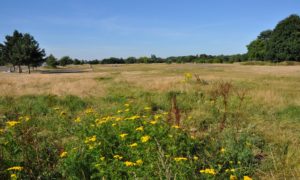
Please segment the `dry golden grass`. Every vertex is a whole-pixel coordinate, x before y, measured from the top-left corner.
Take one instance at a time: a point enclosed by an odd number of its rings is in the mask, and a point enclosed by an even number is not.
[[[203,79],[210,82],[221,80],[225,80],[245,84],[250,87],[253,97],[266,103],[274,104],[275,103],[284,103],[285,99],[282,94],[288,94],[297,98],[291,98],[289,99],[299,104],[300,80],[300,66],[244,66],[237,64],[135,64],[131,65],[93,65],[94,72],[59,74],[20,74],[0,73],[0,95],[18,96],[30,94],[47,94],[64,95],[68,94],[81,96],[101,96],[105,95],[105,88],[107,83],[125,81],[132,84],[147,90],[160,91],[168,91],[173,89],[192,88],[182,84],[184,73],[188,72],[193,74],[197,74]],[[94,78],[106,76],[112,77],[111,81],[99,81]],[[74,69],[82,69],[86,70],[90,67],[85,65],[83,66],[74,66],[68,67]]]
[[[79,74],[29,74],[0,74],[0,96],[11,96],[34,95],[46,94],[63,95],[76,95],[81,97],[86,96],[103,96],[105,93],[105,84],[96,81],[94,78],[105,75],[102,73],[87,73],[83,74],[77,73]]]

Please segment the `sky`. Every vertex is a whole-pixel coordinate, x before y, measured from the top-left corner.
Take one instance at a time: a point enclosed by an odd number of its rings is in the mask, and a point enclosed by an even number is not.
[[[6,35],[11,35],[15,29],[24,33],[30,33],[46,51],[47,55],[52,54],[59,58],[66,55],[80,59],[99,59],[111,57],[125,57],[133,56],[137,57],[155,55],[161,57],[202,54],[203,53],[215,55],[245,53],[247,50],[246,45],[257,37],[260,32],[267,29],[273,29],[279,21],[287,17],[291,14],[300,14],[300,0],[294,0],[1,0],[0,11],[0,42],[4,41]]]

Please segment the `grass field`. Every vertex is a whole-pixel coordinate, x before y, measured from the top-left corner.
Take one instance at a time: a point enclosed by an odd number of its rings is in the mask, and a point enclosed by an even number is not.
[[[84,179],[105,177],[110,178],[140,178],[145,176],[161,178],[196,179],[223,179],[236,178],[240,179],[250,177],[254,179],[300,179],[300,66],[245,66],[237,64],[136,64],[132,65],[117,65],[69,66],[68,69],[78,70],[78,73],[56,73],[42,74],[38,72],[32,74],[0,73],[0,177],[19,177],[25,179],[41,177],[50,178]],[[147,146],[138,140],[149,137]],[[20,169],[7,170],[11,167],[20,167]],[[122,134],[128,138],[124,141]]]

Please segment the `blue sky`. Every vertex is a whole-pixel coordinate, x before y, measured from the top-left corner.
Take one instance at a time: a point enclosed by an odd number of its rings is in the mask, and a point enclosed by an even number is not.
[[[87,59],[99,59],[108,57],[149,56],[153,53],[161,57],[207,53],[208,54],[224,54],[245,53],[247,44],[252,40],[263,30],[274,28],[278,22],[291,14],[300,14],[300,1],[296,0],[1,0],[0,11],[0,41],[4,41],[4,36],[12,33],[14,29],[32,34],[39,43],[41,47],[45,49],[47,54],[51,53],[58,57],[68,55],[74,58]]]

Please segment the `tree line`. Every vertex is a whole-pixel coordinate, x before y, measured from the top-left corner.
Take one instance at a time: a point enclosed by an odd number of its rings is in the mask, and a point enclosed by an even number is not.
[[[38,67],[44,63],[51,67],[64,66],[72,64],[76,65],[87,64],[123,64],[146,63],[228,63],[248,61],[269,61],[273,62],[290,61],[300,61],[300,16],[293,14],[279,22],[273,30],[266,30],[260,33],[257,38],[248,45],[247,46],[248,52],[244,54],[226,55],[211,55],[203,54],[184,56],[174,56],[163,58],[152,55],[149,57],[138,57],[118,58],[114,57],[102,59],[86,60],[73,59],[67,55],[59,59],[58,59],[52,54],[45,58],[45,50],[40,48],[38,42],[28,33],[23,34],[15,30],[12,35],[7,35],[3,44],[0,43],[0,65],[11,64],[11,71],[15,71],[17,66],[20,73],[22,70],[21,66],[27,66],[30,74],[30,68]]]

